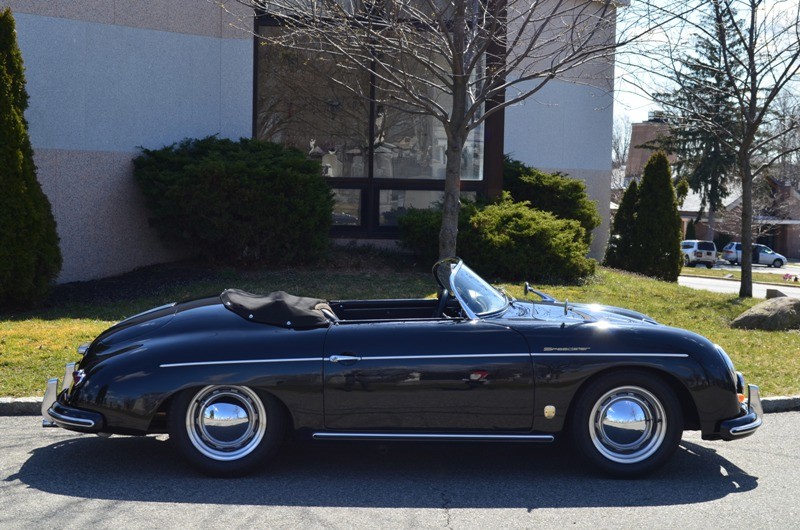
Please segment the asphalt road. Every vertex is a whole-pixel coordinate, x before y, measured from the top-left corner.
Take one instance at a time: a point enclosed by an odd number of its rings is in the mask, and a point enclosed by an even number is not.
[[[646,479],[634,481],[609,480],[587,471],[564,447],[519,445],[343,445],[326,442],[289,447],[272,466],[246,479],[219,480],[196,475],[175,456],[168,441],[154,437],[142,438],[81,436],[57,429],[42,430],[36,417],[0,417],[3,435],[0,439],[0,528],[229,528],[414,528],[425,527],[480,528],[713,528],[798,528],[800,514],[800,411],[767,415],[764,426],[752,437],[730,443],[701,441],[696,433],[687,433],[673,460],[664,468]]]

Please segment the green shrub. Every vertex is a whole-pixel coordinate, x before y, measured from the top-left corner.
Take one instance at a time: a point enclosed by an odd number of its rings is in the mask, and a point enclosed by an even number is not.
[[[604,264],[609,267],[631,271],[635,270],[633,260],[639,251],[635,237],[636,215],[636,207],[639,195],[637,181],[633,180],[625,191],[621,200],[617,211],[612,221],[608,245],[605,255]]]
[[[328,246],[333,203],[332,191],[322,178],[319,163],[308,159],[301,151],[251,139],[231,140],[209,137],[202,139],[189,139],[158,150],[143,149],[143,154],[134,160],[135,175],[152,213],[151,222],[165,240],[181,243],[198,250],[201,256],[211,262],[234,262],[243,265],[261,265],[313,260],[321,256]]]
[[[478,211],[470,218],[470,229],[465,232],[461,246],[461,252],[472,268],[487,276],[513,280],[529,280],[541,283],[572,283],[592,275],[595,269],[595,261],[586,257],[588,248],[583,227],[575,220],[560,219],[549,212],[532,209],[527,202],[514,202],[509,194],[505,193],[501,200]]]
[[[31,306],[45,296],[61,267],[62,261],[56,227],[50,204],[38,181],[24,113],[28,103],[22,58],[16,41],[15,24],[10,10],[0,11],[0,308],[19,308]]]
[[[594,274],[595,262],[585,257],[588,251],[584,230],[577,221],[559,219],[550,213],[532,209],[527,202],[514,202],[506,192],[499,202],[484,206],[466,203],[462,207],[459,222],[458,248],[460,256],[474,269],[483,275],[511,280],[523,279],[538,282],[574,282]],[[438,233],[441,222],[441,210],[410,210],[399,220],[401,246],[432,264],[438,258]]]
[[[549,212],[562,219],[573,219],[579,221],[585,232],[585,240],[588,245],[591,241],[592,231],[600,224],[601,220],[594,202],[590,200],[583,181],[571,178],[559,173],[545,173],[512,159],[506,155],[504,161],[504,190],[509,191],[516,202],[528,201],[532,208]]]
[[[638,246],[637,258],[635,262],[636,272],[662,280],[676,282],[683,264],[680,242],[682,238],[681,223],[674,189],[672,183],[670,166],[666,155],[662,150],[652,155],[645,166],[639,191],[636,209],[635,239]]]
[[[399,218],[398,223],[400,238],[399,243],[402,248],[410,252],[425,263],[433,264],[438,260],[439,250],[439,233],[442,221],[441,204],[438,208],[426,209],[410,209]],[[465,234],[469,229],[469,221],[479,207],[474,203],[463,200],[459,216],[459,228],[458,245],[460,249]]]

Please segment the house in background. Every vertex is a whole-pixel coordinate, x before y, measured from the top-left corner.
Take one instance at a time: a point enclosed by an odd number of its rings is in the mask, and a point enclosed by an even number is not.
[[[265,99],[281,87],[270,87],[263,56],[249,26],[237,30],[253,13],[235,1],[222,9],[204,0],[151,0],[147,2],[76,0],[0,0],[0,7],[10,7],[17,22],[17,36],[25,65],[30,105],[26,114],[40,182],[51,202],[58,227],[64,263],[59,282],[99,278],[186,256],[185,250],[165,247],[148,223],[148,213],[132,175],[132,161],[142,148],[157,148],[191,137],[263,137]],[[503,152],[545,171],[559,171],[584,181],[605,222],[594,233],[592,256],[601,257],[607,241],[611,158],[613,61],[589,65],[593,76],[574,82],[556,79],[528,102],[510,108],[475,133],[468,146],[463,190],[468,193],[494,195],[501,189]],[[396,218],[405,208],[429,206],[441,193],[443,181],[435,163],[423,174],[415,156],[425,135],[430,159],[439,155],[436,125],[423,119],[397,123],[386,129],[392,149],[372,153],[372,166],[357,146],[311,130],[295,137],[312,157],[318,155],[336,195],[333,237],[381,240],[396,238]],[[334,101],[325,111],[332,117],[342,110]],[[348,141],[352,132],[341,129],[341,138]],[[373,137],[361,145],[374,145]],[[382,109],[371,109],[380,118]]]
[[[789,258],[796,259],[800,258],[800,192],[793,186],[770,177],[766,177],[763,182],[771,190],[768,198],[755,197],[754,204],[754,241],[767,246]],[[715,239],[719,240],[719,235],[724,233],[725,240],[741,241],[741,191],[737,189],[723,201],[723,208],[717,214],[715,225]],[[691,191],[679,209],[683,225],[684,233],[690,220],[695,222],[696,238],[701,239],[711,239],[707,213],[698,218],[701,206],[701,197]]]
[[[631,133],[625,170],[625,188],[632,179],[641,177],[645,166],[650,157],[655,153],[656,149],[648,148],[643,146],[662,138],[669,137],[669,125],[661,112],[651,111],[646,122],[631,124]],[[668,156],[670,162],[674,162],[674,156]]]
[[[757,243],[766,245],[789,258],[800,258],[800,193],[797,188],[776,178],[766,177],[763,181],[767,197],[754,200],[754,219]],[[622,180],[614,182],[611,193],[614,202],[610,203],[612,215],[616,212],[623,193],[632,180],[641,178],[646,163],[655,150],[641,146],[669,135],[669,126],[661,112],[651,112],[648,121],[632,125],[627,162]],[[723,208],[716,214],[714,238],[718,240],[741,240],[741,191],[737,187],[723,202]],[[690,221],[695,221],[695,231],[697,239],[712,239],[712,233],[708,224],[707,207],[703,207],[701,195],[691,191],[678,207],[684,235]],[[669,155],[670,162],[675,162],[675,155]],[[701,217],[701,208],[705,211]]]

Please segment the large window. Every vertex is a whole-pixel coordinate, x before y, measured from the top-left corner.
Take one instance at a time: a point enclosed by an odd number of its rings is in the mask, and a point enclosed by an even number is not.
[[[320,161],[322,174],[327,178],[334,192],[333,234],[390,237],[397,231],[397,219],[409,209],[434,207],[442,201],[445,173],[446,134],[441,123],[435,117],[407,111],[401,104],[380,104],[381,85],[363,69],[352,68],[351,82],[373,98],[360,97],[334,82],[331,69],[340,67],[333,62],[307,52],[264,46],[257,38],[254,135],[258,138],[293,146]],[[461,157],[462,188],[471,198],[488,192],[484,181],[485,159],[485,128],[481,126],[470,132]],[[430,93],[443,108],[449,107],[449,95]],[[282,31],[280,27],[266,23],[258,27],[262,34]],[[501,157],[502,137],[495,147]]]

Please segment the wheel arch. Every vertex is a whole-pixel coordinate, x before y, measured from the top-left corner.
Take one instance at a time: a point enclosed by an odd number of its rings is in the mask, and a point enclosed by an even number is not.
[[[567,421],[564,429],[568,429],[572,427],[569,420],[572,416],[579,396],[595,381],[611,374],[623,372],[638,372],[647,373],[658,378],[668,385],[674,393],[680,404],[684,420],[684,430],[697,430],[701,428],[698,411],[689,389],[673,374],[666,370],[657,369],[650,366],[634,366],[622,366],[609,367],[593,374],[584,380],[577,389],[570,402],[566,415]]]
[[[206,384],[199,384],[183,387],[175,390],[163,399],[151,419],[147,432],[150,433],[162,433],[166,432],[167,418],[173,402],[177,395],[185,391],[192,391],[196,392],[203,388]],[[266,389],[255,387],[251,387],[259,396],[268,395],[275,399],[275,402],[283,409],[284,426],[287,439],[293,434],[295,429],[295,420],[291,409],[279,395]]]

